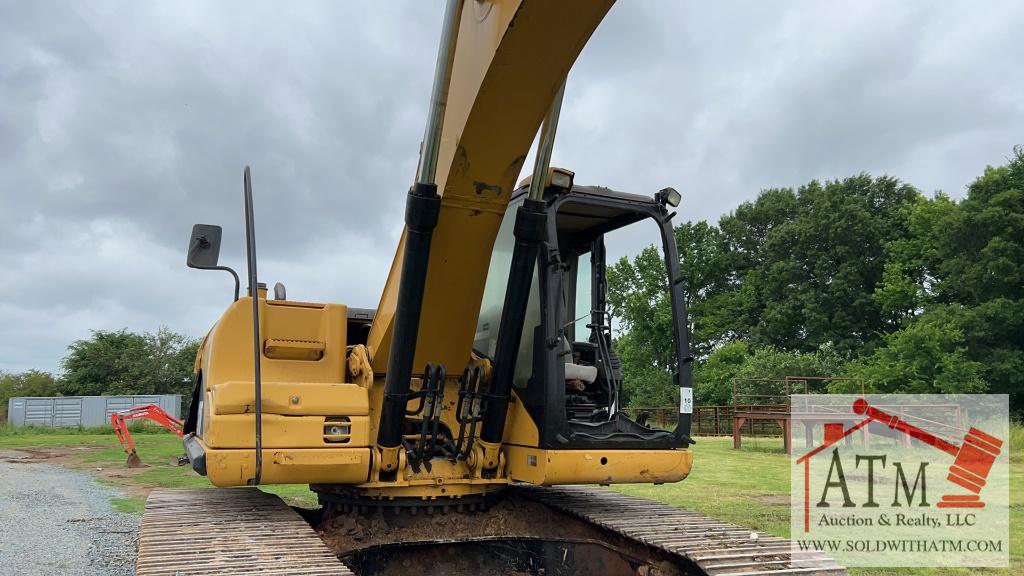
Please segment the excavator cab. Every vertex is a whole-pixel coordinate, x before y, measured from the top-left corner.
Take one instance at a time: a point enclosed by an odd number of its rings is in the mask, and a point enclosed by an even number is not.
[[[677,371],[675,384],[667,378],[664,386],[679,385],[683,394],[689,393],[688,356],[682,342],[685,328],[679,264],[665,193],[654,197],[624,193],[595,186],[573,186],[570,172],[552,168],[554,174],[569,174],[569,178],[550,177],[544,196],[547,213],[547,229],[534,270],[512,388],[538,429],[540,449],[667,449],[688,447],[689,414],[681,414],[681,425],[672,431],[653,429],[637,423],[623,411],[621,364],[615,350],[607,293],[606,237],[628,227],[657,227],[665,263],[666,291],[673,307],[675,347],[672,354]],[[493,248],[474,344],[476,354],[493,359],[515,238],[513,231],[516,212],[526,199],[529,186],[525,180],[512,196]]]

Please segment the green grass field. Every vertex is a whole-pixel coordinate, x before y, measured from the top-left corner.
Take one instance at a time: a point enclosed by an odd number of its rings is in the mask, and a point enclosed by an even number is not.
[[[789,507],[790,461],[783,452],[781,439],[745,438],[743,451],[733,450],[729,438],[700,438],[695,448],[694,469],[689,478],[680,483],[669,485],[622,485],[614,488],[629,494],[655,499],[779,536],[789,536]],[[130,495],[140,487],[209,487],[207,480],[193,473],[190,468],[169,465],[170,458],[181,454],[180,440],[173,435],[148,431],[133,433],[140,456],[149,467],[139,470],[128,470],[124,465],[125,456],[113,435],[99,430],[65,433],[29,431],[0,427],[0,448],[50,448],[63,449],[87,446],[91,449],[75,451],[61,464],[94,472],[105,483],[126,488],[129,495],[112,502],[119,510],[141,514],[144,506],[143,497]],[[894,569],[853,569],[850,573],[863,576],[973,574],[1024,574],[1024,492],[1011,492],[1011,566],[1010,570]],[[1020,486],[1024,475],[1024,426],[1013,426],[1010,440],[1011,486]],[[316,496],[304,485],[278,485],[262,487],[266,491],[280,495],[293,505],[316,506]]]
[[[625,493],[657,500],[779,536],[788,537],[790,530],[790,462],[784,452],[781,438],[745,438],[742,451],[732,450],[732,438],[700,438],[693,448],[695,453],[694,467],[690,477],[678,484],[658,486],[648,485],[622,485],[614,488]],[[1000,574],[1024,575],[1024,492],[1011,490],[1011,551],[1011,568],[1002,570],[986,569],[850,569],[851,575],[876,576],[903,574],[937,576],[941,575]],[[1010,437],[1011,486],[1020,486],[1024,475],[1024,426],[1014,425]]]

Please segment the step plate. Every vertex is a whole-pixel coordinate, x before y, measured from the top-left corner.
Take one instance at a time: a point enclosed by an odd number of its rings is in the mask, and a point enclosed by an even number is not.
[[[708,576],[817,574],[835,576],[848,574],[846,569],[821,552],[793,553],[789,541],[657,502],[598,488],[583,486],[538,487],[518,485],[514,488],[524,496],[631,539],[681,557],[696,565]]]
[[[140,533],[136,575],[141,576],[232,575],[315,576],[354,576],[352,572],[331,553],[310,526],[277,496],[252,488],[227,488],[223,489],[155,489],[149,494]]]

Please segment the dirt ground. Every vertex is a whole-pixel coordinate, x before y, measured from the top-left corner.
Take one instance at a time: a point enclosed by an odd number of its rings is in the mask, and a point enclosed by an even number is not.
[[[125,481],[144,472],[147,466],[135,469],[92,466],[82,461],[81,456],[89,452],[97,451],[104,448],[95,446],[73,446],[65,447],[23,448],[0,451],[0,462],[17,463],[42,463],[61,466],[72,469],[86,471],[95,476],[111,481],[127,497],[146,498],[153,487]]]
[[[424,575],[441,574],[452,576],[543,574],[548,575],[586,573],[664,576],[682,573],[660,553],[556,511],[540,503],[517,497],[505,497],[498,500],[484,512],[417,512],[386,510],[361,514],[335,512],[329,508],[315,525],[319,534],[329,548],[363,573],[385,576],[415,573]],[[437,546],[438,542],[450,544]]]

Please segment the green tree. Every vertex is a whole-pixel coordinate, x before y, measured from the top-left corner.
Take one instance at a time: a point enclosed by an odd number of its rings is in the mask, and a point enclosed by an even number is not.
[[[155,333],[136,334],[123,329],[118,331],[95,331],[90,339],[77,341],[70,345],[63,361],[64,374],[61,389],[67,395],[189,394],[194,357],[199,343],[162,327]]]
[[[187,399],[192,390],[192,379],[195,360],[199,345],[199,341],[171,331],[161,326],[155,334],[148,333],[144,335],[147,344],[149,369],[146,388],[157,394],[181,394]]]
[[[63,359],[62,366],[65,372],[62,382],[62,389],[66,395],[89,395],[147,393],[143,388],[143,383],[147,376],[147,365],[148,348],[145,336],[122,329],[118,331],[94,331],[90,339],[74,341],[68,348],[68,355]]]
[[[608,269],[609,295],[609,306],[618,323],[618,330],[625,334],[615,340],[615,348],[623,364],[624,395],[634,405],[664,405],[672,402],[672,395],[677,393],[671,381],[676,368],[671,302],[667,290],[667,280],[663,258],[658,248],[649,245],[631,261],[624,258]]]
[[[926,313],[917,321],[885,337],[886,346],[879,349],[871,356],[853,364],[849,374],[863,378],[869,391],[884,393],[978,393],[986,391],[987,386],[982,376],[982,364],[968,359],[966,338],[962,327],[963,315],[954,307],[939,307]]]
[[[889,262],[883,282],[874,296],[896,327],[910,328],[935,310],[937,315],[949,316],[955,309],[955,327],[961,336],[962,357],[977,365],[988,392],[1010,393],[1013,411],[1024,412],[1024,397],[1020,392],[1024,384],[1024,148],[1017,147],[1006,166],[990,167],[969,186],[967,197],[959,204],[941,194],[914,207],[909,221],[910,237],[888,245]],[[931,329],[923,325],[919,331]]]
[[[684,299],[688,312],[688,327],[691,349],[696,356],[703,357],[710,353],[715,344],[721,337],[718,326],[717,308],[708,304],[715,297],[732,289],[728,250],[724,236],[718,228],[704,221],[681,223],[675,227],[675,237],[679,253]]]
[[[820,377],[842,376],[845,372],[845,360],[832,346],[825,346],[813,352],[787,351],[770,346],[753,348],[743,341],[734,341],[720,347],[695,368],[695,380],[698,384],[695,397],[702,404],[729,404],[733,402],[733,380],[737,379],[736,384],[739,403],[778,403],[786,392],[784,379],[797,376]],[[809,392],[822,392],[830,383],[826,381],[808,381]],[[797,383],[790,393],[800,393],[804,390],[802,384]],[[752,395],[776,395],[778,399],[764,398],[753,398]]]
[[[1019,300],[1024,297],[1024,148],[1016,147],[1013,159],[1006,166],[986,168],[985,173],[970,185],[967,197],[960,205],[960,210],[952,213],[940,223],[944,229],[935,230],[929,239],[935,247],[934,260],[931,265],[939,279],[938,290],[944,299],[974,305],[1000,298]]]
[[[850,372],[869,379],[878,391],[986,391],[1010,394],[1013,410],[1024,414],[1024,409],[1024,314],[1024,148],[1017,147],[1006,165],[989,168],[969,186],[966,198],[959,203],[942,194],[926,199],[913,187],[890,177],[873,178],[865,174],[824,183],[813,181],[797,189],[768,189],[720,219],[717,227],[704,222],[679,224],[676,231],[688,308],[698,402],[725,402],[731,378],[837,374],[848,361]],[[618,320],[618,343],[634,397],[647,403],[672,401],[659,386],[673,374],[671,317],[659,252],[652,246],[633,259],[623,259],[609,270],[609,299]],[[849,392],[850,385],[832,382],[829,389]]]
[[[673,376],[678,369],[675,356],[675,337],[672,310],[663,256],[660,249],[652,245],[644,249],[632,260],[624,258],[608,268],[609,303],[612,314],[617,318],[619,332],[626,334],[616,340],[616,349],[624,365],[625,395],[633,405],[658,406],[678,402],[678,395]],[[687,329],[691,347],[696,356],[709,353],[713,345],[712,336],[705,331],[701,323],[704,312],[713,312],[702,305],[713,295],[728,289],[727,264],[724,259],[726,248],[723,237],[717,228],[702,221],[695,223],[687,222],[676,226],[675,233],[683,276],[684,303],[690,311]]]
[[[623,402],[628,405],[645,407],[678,405],[678,389],[673,380],[674,370],[652,362],[654,357],[644,343],[637,342],[639,332],[633,331],[616,340],[615,349],[622,363],[623,375]]]
[[[722,217],[718,223],[727,243],[731,270],[736,274],[736,280],[742,280],[746,272],[756,269],[765,263],[764,247],[775,230],[796,217],[800,209],[798,198],[792,189],[764,189],[754,201],[743,203],[730,214]]]
[[[736,377],[750,354],[750,349],[744,341],[733,341],[725,344],[714,351],[704,360],[698,363],[694,370],[695,392],[695,403],[706,405],[723,405],[732,403],[732,379]]]
[[[753,335],[763,323],[765,276],[773,264],[767,260],[766,245],[779,228],[797,216],[800,208],[797,194],[789,188],[763,190],[754,201],[743,203],[732,212],[718,220],[726,248],[722,258],[725,262],[725,280],[731,288],[712,295],[702,307],[702,316],[698,321],[709,335],[709,339],[718,343],[731,340],[751,340]]]
[[[47,372],[36,370],[29,370],[25,372],[16,374],[0,373],[0,422],[7,420],[8,400],[13,397],[32,396],[51,396],[58,393],[58,381],[53,375]]]
[[[988,169],[970,185],[966,199],[960,203],[960,210],[943,222],[946,229],[934,235],[935,260],[930,264],[937,279],[935,290],[940,302],[956,302],[970,309],[963,319],[967,358],[981,364],[982,375],[990,392],[1011,393],[1011,406],[1018,412],[1024,411],[1024,323],[1024,148],[1017,147],[1008,165]]]
[[[842,376],[845,372],[845,359],[832,345],[823,345],[817,350],[807,352],[796,350],[784,350],[771,346],[760,347],[752,350],[750,354],[737,369],[734,376],[740,379],[737,383],[738,403],[780,403],[787,393],[802,393],[804,389],[803,383],[793,382],[788,392],[784,380],[788,377],[825,377]],[[805,388],[811,393],[824,392],[830,382],[825,381],[808,380]],[[776,398],[755,398],[772,394]],[[766,379],[772,381],[760,381],[754,379]]]
[[[815,180],[800,188],[797,194],[797,209],[788,220],[780,223],[767,233],[754,280],[759,313],[750,333],[751,342],[791,350],[813,351],[830,343],[845,354],[878,345],[885,327],[879,304],[873,296],[883,277],[887,244],[908,235],[906,223],[913,205],[920,201],[920,194],[912,187],[889,177],[874,178],[862,175],[821,184]]]
[[[874,298],[879,305],[884,319],[886,332],[894,331],[905,326],[924,311],[925,306],[943,300],[938,294],[938,268],[944,258],[940,246],[947,231],[945,227],[957,218],[960,206],[944,194],[939,193],[930,199],[923,199],[911,208],[907,222],[908,236],[889,241],[886,247],[886,263],[881,284],[876,287]]]

